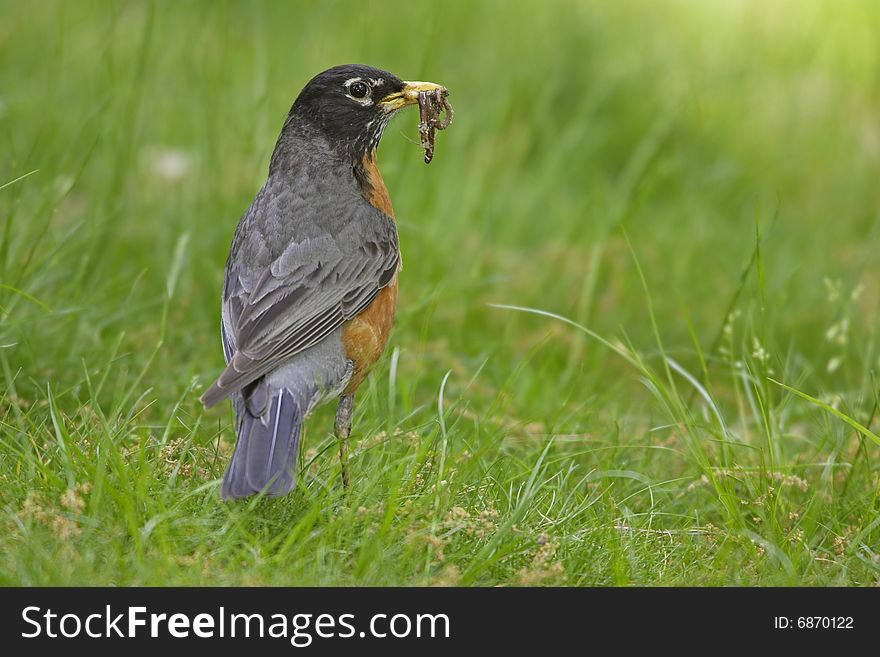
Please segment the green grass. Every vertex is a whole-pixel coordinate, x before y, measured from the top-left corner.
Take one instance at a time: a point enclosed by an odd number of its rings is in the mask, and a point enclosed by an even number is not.
[[[880,62],[875,55],[880,12],[875,2],[680,2],[435,3],[0,2],[0,36],[0,584],[876,585],[879,581],[880,229]],[[395,204],[404,256],[398,319],[387,354],[357,399],[350,498],[342,497],[330,407],[319,410],[307,424],[299,483],[287,498],[223,504],[217,489],[233,440],[231,409],[203,411],[197,397],[222,368],[217,319],[223,266],[234,226],[264,179],[269,155],[288,106],[311,74],[349,60],[448,85],[457,114],[453,128],[439,135],[434,164],[422,165],[414,112],[397,120],[386,133],[379,158]]]

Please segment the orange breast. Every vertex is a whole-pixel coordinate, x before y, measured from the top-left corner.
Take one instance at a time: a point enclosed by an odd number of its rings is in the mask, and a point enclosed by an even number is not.
[[[377,165],[376,154],[374,150],[362,159],[361,164],[365,175],[361,187],[361,192],[368,202],[375,207],[394,219],[394,215],[389,194]]]
[[[342,340],[347,356],[354,363],[354,373],[345,390],[345,394],[352,394],[363,381],[383,352],[392,327],[397,302],[397,279],[396,274],[392,283],[382,289],[376,299],[364,311],[343,325]]]
[[[354,373],[345,390],[344,394],[353,394],[366,377],[372,367],[381,356],[391,330],[396,308],[398,283],[396,273],[391,283],[381,290],[374,301],[363,311],[343,325],[342,340],[347,356],[354,363]],[[394,215],[389,195],[376,163],[375,151],[365,157],[362,161],[363,172],[362,193],[367,201],[393,219]]]

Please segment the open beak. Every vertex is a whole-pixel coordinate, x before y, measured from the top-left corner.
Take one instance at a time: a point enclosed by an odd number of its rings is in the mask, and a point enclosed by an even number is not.
[[[404,81],[404,87],[401,91],[390,94],[379,101],[378,105],[389,112],[397,111],[409,105],[417,104],[419,100],[419,93],[424,92],[439,91],[444,95],[448,94],[448,90],[442,86],[431,82],[413,81]]]

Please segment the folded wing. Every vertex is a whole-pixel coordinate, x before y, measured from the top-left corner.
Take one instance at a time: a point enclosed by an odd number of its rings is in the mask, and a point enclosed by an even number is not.
[[[365,212],[344,225],[336,235],[324,234],[291,243],[254,281],[234,269],[228,269],[224,297],[224,314],[223,337],[228,366],[201,399],[208,408],[269,373],[294,355],[314,345],[369,306],[380,290],[391,282],[398,268],[399,252],[396,230],[391,219],[382,212]]]

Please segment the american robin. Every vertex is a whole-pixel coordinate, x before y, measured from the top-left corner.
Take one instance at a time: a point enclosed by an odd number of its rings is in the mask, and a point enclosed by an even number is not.
[[[241,498],[261,492],[276,497],[292,489],[303,421],[315,405],[338,398],[334,430],[340,444],[343,487],[348,488],[347,443],[351,429],[355,392],[383,351],[394,319],[401,259],[391,200],[376,163],[376,148],[390,119],[401,109],[419,102],[419,92],[446,93],[444,88],[429,82],[405,82],[389,72],[362,65],[343,65],[321,72],[304,87],[287,115],[269,165],[268,178],[237,226],[226,265],[221,314],[221,337],[227,367],[201,399],[208,408],[230,396],[236,415],[237,443],[221,486],[222,499]]]

